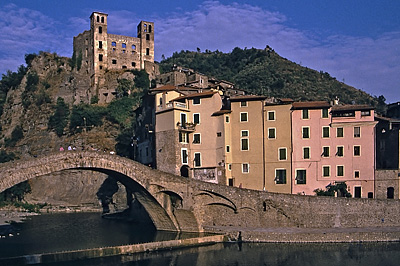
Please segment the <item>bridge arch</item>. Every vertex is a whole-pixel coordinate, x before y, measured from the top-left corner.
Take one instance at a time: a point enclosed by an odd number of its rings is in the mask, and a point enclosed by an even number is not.
[[[158,189],[164,189],[153,185],[152,178],[154,175],[153,170],[148,167],[131,160],[115,155],[93,152],[70,152],[65,151],[51,154],[45,156],[24,161],[11,162],[5,163],[0,165],[0,192],[26,180],[64,170],[76,169],[97,171],[112,176],[134,194],[135,198],[144,207],[157,230],[175,231],[179,231],[179,227],[173,216],[172,212],[160,204],[166,201],[162,197],[165,193],[158,194]]]

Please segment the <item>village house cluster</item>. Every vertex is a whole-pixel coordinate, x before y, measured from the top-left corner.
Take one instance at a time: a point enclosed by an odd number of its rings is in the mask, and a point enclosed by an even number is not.
[[[345,184],[347,191],[355,198],[399,198],[399,150],[400,104],[389,105],[388,117],[377,116],[371,106],[341,104],[340,99],[329,101],[296,102],[290,99],[278,99],[249,94],[235,88],[234,84],[207,76],[190,69],[176,66],[168,73],[159,74],[158,66],[154,61],[154,23],[141,21],[137,28],[137,37],[109,34],[107,30],[107,14],[94,11],[90,17],[90,29],[74,37],[74,54],[81,59],[82,65],[78,72],[91,83],[77,85],[91,89],[81,90],[87,95],[74,95],[78,99],[87,99],[97,95],[101,104],[111,101],[115,94],[115,86],[107,87],[107,74],[134,69],[145,70],[157,84],[143,99],[142,107],[136,110],[137,128],[133,143],[135,160],[163,171],[204,181],[270,192],[315,195],[315,189],[324,190],[336,184]]]

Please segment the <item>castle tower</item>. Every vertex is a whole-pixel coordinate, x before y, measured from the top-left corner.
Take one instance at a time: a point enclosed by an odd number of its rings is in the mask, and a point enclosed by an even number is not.
[[[141,21],[138,26],[137,29],[137,36],[140,40],[140,67],[141,69],[145,69],[145,61],[151,62],[154,63],[154,23],[151,22]]]
[[[91,68],[91,84],[93,89],[99,86],[99,81],[102,81],[102,76],[104,72],[103,69],[107,69],[108,66],[107,61],[108,53],[107,44],[108,35],[107,32],[107,18],[108,14],[103,13],[99,12],[93,12],[90,17],[90,32],[92,45],[90,46],[93,51],[92,55],[93,60]]]

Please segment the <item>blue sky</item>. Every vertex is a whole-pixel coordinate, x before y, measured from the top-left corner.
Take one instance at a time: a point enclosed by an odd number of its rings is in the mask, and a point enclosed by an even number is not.
[[[63,56],[72,56],[72,37],[89,28],[89,17],[92,11],[101,11],[109,14],[108,33],[136,36],[136,27],[140,20],[155,21],[156,60],[160,62],[162,54],[169,58],[174,51],[187,50],[218,50],[229,53],[234,47],[247,48],[253,47],[263,49],[268,44],[281,56],[307,67],[328,72],[339,80],[374,95],[384,95],[388,103],[400,101],[400,4],[399,0],[343,0],[330,1],[312,0],[264,0],[242,1],[189,1],[185,0],[163,1],[150,0],[146,1],[72,0],[1,0],[0,5],[0,73],[4,73],[8,70],[16,71],[18,66],[24,63],[24,54],[42,51],[55,52]]]

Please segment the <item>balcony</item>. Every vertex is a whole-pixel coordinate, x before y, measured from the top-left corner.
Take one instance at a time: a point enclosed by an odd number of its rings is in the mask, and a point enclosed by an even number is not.
[[[157,108],[157,112],[162,111],[163,111],[171,109],[182,109],[187,110],[188,108],[186,103],[178,102],[170,102],[166,104],[164,108],[162,105],[158,105]]]
[[[178,122],[177,125],[179,131],[187,132],[191,133],[189,132],[194,132],[195,130],[196,124],[192,123],[187,123],[189,122],[181,124],[182,123]]]

